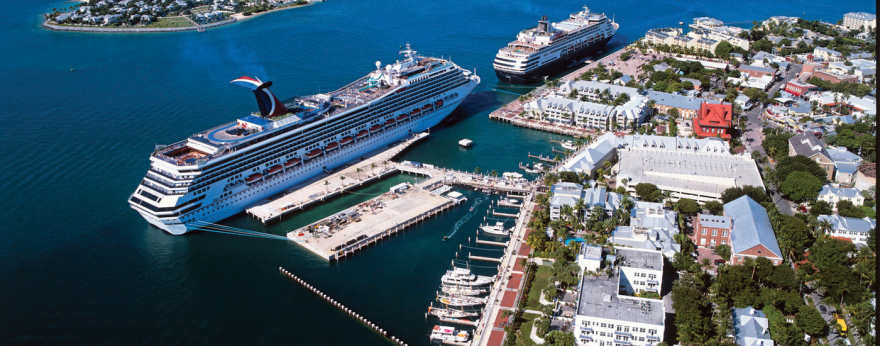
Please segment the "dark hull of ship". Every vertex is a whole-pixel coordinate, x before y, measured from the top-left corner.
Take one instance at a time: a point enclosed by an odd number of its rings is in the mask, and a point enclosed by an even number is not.
[[[593,55],[606,46],[613,36],[607,38],[587,46],[582,47],[567,54],[563,54],[559,59],[541,66],[531,71],[524,73],[517,73],[509,71],[500,71],[496,69],[495,72],[500,81],[513,84],[531,84],[543,82],[545,76],[552,76],[566,70],[571,62]]]

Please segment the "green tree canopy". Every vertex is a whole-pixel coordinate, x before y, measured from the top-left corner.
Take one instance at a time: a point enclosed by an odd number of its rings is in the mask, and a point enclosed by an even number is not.
[[[829,202],[819,200],[812,203],[810,211],[810,215],[832,215],[832,207]]]
[[[651,199],[653,196],[654,192],[659,191],[656,185],[648,183],[638,183],[635,188],[636,193],[641,199],[648,201],[652,201]]]
[[[722,202],[726,204],[743,196],[748,195],[752,199],[759,203],[767,201],[768,199],[767,195],[763,188],[747,185],[742,187],[735,187],[729,188],[722,192],[721,196]]]
[[[716,254],[718,254],[723,260],[728,261],[730,260],[731,254],[731,249],[729,245],[725,244],[721,244],[717,246],[716,246],[714,250]]]
[[[703,208],[704,210],[708,210],[712,215],[722,215],[723,211],[723,204],[717,201],[712,200],[714,201],[709,201],[705,203],[704,202]]]
[[[783,133],[778,135],[766,135],[762,143],[762,147],[768,155],[773,158],[778,160],[788,155],[789,145],[788,141],[793,135]]]
[[[851,201],[846,200],[842,200],[837,202],[837,206],[838,212],[841,216],[848,217],[859,218],[863,218],[866,216],[865,211],[858,207],[854,205]]]
[[[776,174],[779,181],[784,182],[791,172],[806,172],[811,174],[817,178],[823,184],[827,183],[827,172],[814,161],[807,157],[802,155],[796,155],[780,159],[776,166]]]
[[[695,215],[699,210],[699,206],[694,200],[686,198],[681,198],[678,202],[678,211],[685,215]]]
[[[779,215],[776,217],[780,218],[779,226],[776,230],[776,234],[779,247],[782,252],[782,256],[786,258],[791,257],[798,261],[803,259],[804,249],[808,248],[811,244],[812,240],[811,236],[812,234],[811,230],[803,221],[796,217],[788,215]]]
[[[728,59],[733,48],[732,44],[726,41],[722,41],[720,42],[719,42],[714,51],[715,56],[722,59]]]
[[[796,325],[806,333],[812,337],[818,337],[824,335],[827,326],[825,321],[819,312],[815,307],[806,305],[800,306],[799,313],[795,316]]]
[[[821,181],[810,173],[799,171],[791,172],[780,186],[780,191],[789,197],[793,201],[802,202],[810,200],[814,200],[817,196],[823,185]]]
[[[544,345],[551,346],[575,346],[575,338],[572,332],[564,332],[557,330],[555,330],[548,333],[545,339]]]

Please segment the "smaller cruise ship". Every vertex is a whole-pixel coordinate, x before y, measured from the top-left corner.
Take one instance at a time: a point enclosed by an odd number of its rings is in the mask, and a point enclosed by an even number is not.
[[[583,11],[571,14],[568,19],[551,24],[544,15],[537,26],[522,31],[517,35],[517,39],[498,51],[493,64],[496,74],[501,81],[510,83],[523,84],[539,82],[548,76],[561,72],[570,64],[578,62],[599,51],[607,44],[616,33],[619,26],[603,14],[593,13],[585,6]]]

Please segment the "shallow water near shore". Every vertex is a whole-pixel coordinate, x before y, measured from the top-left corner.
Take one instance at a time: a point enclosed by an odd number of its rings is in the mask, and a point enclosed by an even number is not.
[[[497,250],[460,250],[483,220],[489,201],[481,202],[473,216],[462,222],[482,193],[460,189],[470,201],[341,261],[329,263],[290,242],[202,232],[174,237],[146,224],[125,202],[149,167],[148,156],[156,144],[167,144],[256,110],[252,95],[228,82],[244,74],[274,81],[273,92],[282,97],[333,90],[373,70],[374,62],[398,60],[397,49],[408,42],[423,54],[447,57],[482,76],[482,84],[448,120],[431,129],[431,136],[404,152],[398,159],[417,161],[454,169],[513,172],[528,153],[550,155],[550,140],[562,137],[488,120],[488,113],[533,87],[500,85],[491,68],[494,53],[544,14],[557,21],[584,5],[575,1],[368,1],[332,0],[302,8],[275,12],[202,33],[114,34],[54,32],[40,28],[39,14],[71,3],[26,0],[7,3],[0,17],[2,76],[0,121],[4,135],[0,148],[6,166],[0,172],[0,219],[4,220],[0,249],[0,343],[7,345],[32,344],[176,344],[223,345],[291,343],[301,345],[387,345],[385,340],[277,272],[283,267],[413,345],[427,344],[432,321],[423,318],[443,274],[457,254],[497,255]],[[733,11],[729,3],[624,1],[586,4],[613,17],[622,29],[606,52],[643,35],[646,29],[690,22],[694,17],[711,16],[729,22],[748,22],[779,14],[835,21],[849,11],[877,12],[875,5],[862,1],[739,2]],[[243,214],[222,222],[228,225],[281,235],[382,192],[398,182],[419,179],[400,174],[327,203],[266,226]],[[462,148],[456,143],[465,137],[474,141],[473,148]],[[482,274],[492,274],[491,268],[476,268]],[[458,224],[458,231],[444,242]]]

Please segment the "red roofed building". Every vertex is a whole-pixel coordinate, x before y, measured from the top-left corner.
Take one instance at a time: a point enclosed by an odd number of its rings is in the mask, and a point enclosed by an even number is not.
[[[712,137],[720,137],[724,139],[730,139],[733,128],[733,121],[732,119],[733,113],[731,104],[714,104],[704,103],[700,105],[699,112],[693,122],[694,134],[701,138]]]
[[[792,94],[796,96],[801,96],[812,90],[817,90],[818,88],[817,86],[804,82],[795,79],[790,80],[785,86],[785,91]]]

